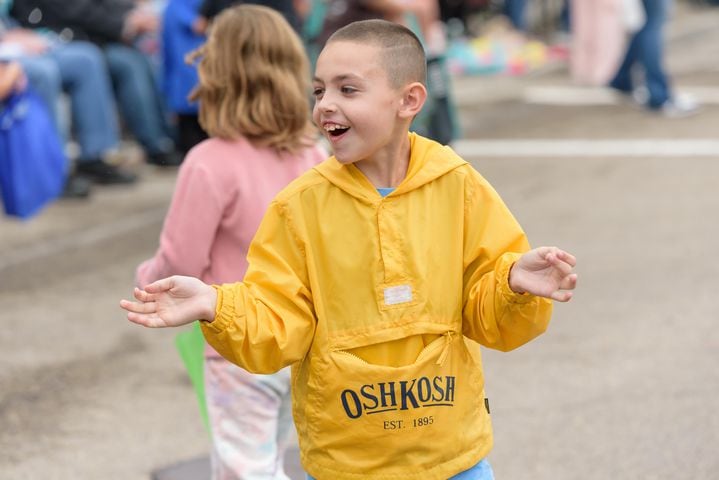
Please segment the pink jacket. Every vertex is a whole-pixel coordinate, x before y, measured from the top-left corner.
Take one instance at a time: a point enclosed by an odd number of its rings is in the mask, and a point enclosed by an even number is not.
[[[138,266],[136,274],[136,284],[143,286],[158,279],[177,274],[197,277],[207,283],[216,284],[227,283],[242,280],[247,266],[246,255],[251,241],[269,203],[279,191],[300,174],[327,158],[327,154],[320,146],[310,147],[296,154],[278,154],[276,150],[268,148],[257,148],[245,139],[230,141],[212,138],[199,144],[188,153],[179,171],[176,186],[160,237],[160,245],[155,255]]]

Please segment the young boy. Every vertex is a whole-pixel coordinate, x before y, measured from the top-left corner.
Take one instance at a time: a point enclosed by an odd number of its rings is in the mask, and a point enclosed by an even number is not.
[[[200,318],[207,341],[227,359],[253,372],[268,373],[293,364],[293,405],[303,467],[317,479],[445,479],[465,471],[462,478],[481,478],[487,466],[483,460],[492,447],[491,424],[485,401],[482,367],[476,343],[503,351],[514,349],[542,333],[550,322],[551,300],[568,301],[576,284],[575,257],[553,246],[528,251],[526,236],[492,187],[451,149],[408,132],[409,124],[426,100],[424,54],[419,40],[406,28],[380,19],[352,23],[333,34],[318,59],[314,83],[314,119],[331,143],[335,155],[289,185],[271,204],[248,252],[249,268],[242,283],[211,287],[191,277],[168,277],[133,293],[138,302],[121,301],[130,321],[149,327],[179,326]]]

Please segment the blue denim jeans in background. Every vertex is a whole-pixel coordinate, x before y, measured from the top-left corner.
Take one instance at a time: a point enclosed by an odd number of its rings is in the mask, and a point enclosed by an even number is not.
[[[526,31],[527,26],[526,19],[526,8],[527,0],[505,0],[504,5],[504,13],[510,20],[512,24],[517,30]]]
[[[638,63],[643,67],[645,82],[649,94],[648,104],[649,108],[656,109],[660,108],[671,96],[667,78],[662,64],[664,51],[663,38],[663,27],[666,21],[670,0],[642,0],[646,15],[645,25],[633,35],[622,63],[616,75],[610,82],[610,86],[625,93],[630,93],[634,90],[633,67]]]
[[[64,133],[69,130],[61,125],[58,109],[58,102],[62,93],[66,92],[69,97],[71,106],[71,126],[80,148],[80,157],[77,162],[97,159],[110,149],[117,147],[119,139],[119,129],[110,80],[101,51],[94,45],[87,42],[75,41],[56,45],[43,55],[22,57],[20,61],[31,85],[44,100],[51,112],[59,131]]]
[[[485,458],[473,467],[452,477],[447,480],[494,480],[493,471],[489,463]],[[315,480],[312,476],[307,475],[307,480]]]
[[[104,51],[116,95],[118,105],[127,126],[137,140],[148,154],[154,154],[166,152],[172,149],[172,141],[161,95],[152,65],[144,53],[133,47],[121,44],[109,44],[104,47]]]

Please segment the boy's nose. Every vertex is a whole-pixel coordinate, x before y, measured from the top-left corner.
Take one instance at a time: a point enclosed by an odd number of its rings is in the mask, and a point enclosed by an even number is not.
[[[334,102],[326,95],[321,98],[316,99],[315,107],[320,111],[325,112],[331,112],[336,110],[336,106]]]

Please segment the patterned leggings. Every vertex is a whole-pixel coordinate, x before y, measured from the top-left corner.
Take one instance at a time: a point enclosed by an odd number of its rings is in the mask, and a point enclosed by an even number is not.
[[[205,378],[207,401],[213,441],[211,460],[213,480],[290,480],[283,470],[283,460],[286,449],[296,438],[291,412],[289,367],[271,375],[258,375],[249,373],[222,358],[208,357],[205,363]]]

